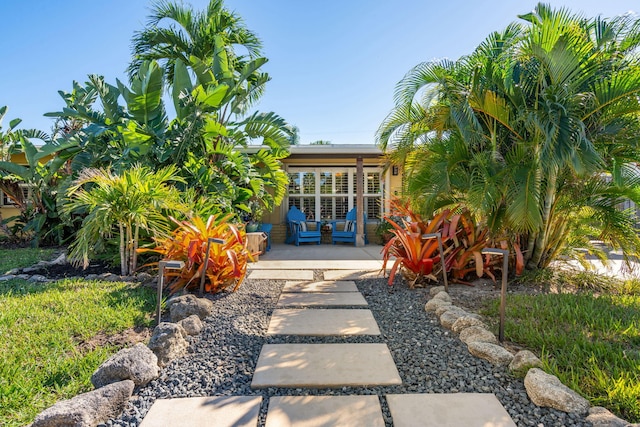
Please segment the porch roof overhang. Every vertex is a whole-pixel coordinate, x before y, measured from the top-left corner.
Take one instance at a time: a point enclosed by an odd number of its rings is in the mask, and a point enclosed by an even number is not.
[[[329,157],[334,158],[380,158],[383,154],[381,149],[375,145],[371,144],[328,144],[326,145],[295,145],[290,147],[290,155],[287,159],[318,158],[325,158]]]

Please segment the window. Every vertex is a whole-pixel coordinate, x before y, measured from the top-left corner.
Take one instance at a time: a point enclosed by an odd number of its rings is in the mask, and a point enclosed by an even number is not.
[[[332,168],[314,169],[290,168],[289,178],[290,176],[288,207],[295,206],[305,213],[308,219],[322,221],[344,219],[348,211],[356,206],[356,168]],[[377,168],[366,168],[364,174],[364,209],[369,221],[380,218],[383,192],[381,169]]]
[[[12,199],[10,199],[6,193],[0,191],[1,199],[2,206],[16,206]],[[20,186],[22,190],[24,200],[28,202],[30,200],[31,196],[31,191],[28,185],[29,184],[20,184]]]

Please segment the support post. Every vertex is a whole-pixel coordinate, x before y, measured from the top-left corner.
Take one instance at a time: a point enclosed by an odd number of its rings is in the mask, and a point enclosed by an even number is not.
[[[495,255],[500,255],[503,257],[502,278],[501,295],[500,308],[499,331],[498,340],[503,343],[504,337],[504,331],[506,312],[506,291],[507,287],[508,267],[508,260],[509,252],[508,250],[493,248],[486,248],[481,251],[483,255],[484,254]]]
[[[441,235],[438,231],[437,233],[432,233],[424,234],[421,236],[424,240],[436,238],[437,240],[440,256],[441,264],[443,279],[445,290],[448,294],[448,285],[446,267],[443,250]]]
[[[158,262],[159,269],[159,273],[157,288],[157,298],[156,321],[157,326],[161,320],[161,306],[163,290],[164,282],[164,269],[181,269],[185,266],[183,261],[169,260],[162,260]]]
[[[364,232],[364,202],[363,198],[364,190],[364,183],[363,160],[362,156],[356,159],[356,180],[357,178],[356,187],[356,246],[361,247],[365,245]]]
[[[202,272],[200,282],[199,297],[202,297],[204,292],[204,285],[206,277],[206,272],[208,267],[208,263],[210,251],[211,243],[222,244],[226,243],[223,239],[215,238],[208,238],[205,253]]]

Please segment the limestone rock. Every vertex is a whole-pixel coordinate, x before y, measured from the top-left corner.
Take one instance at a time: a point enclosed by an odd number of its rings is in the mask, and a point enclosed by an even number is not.
[[[451,302],[449,302],[439,299],[430,299],[425,305],[425,310],[429,312],[434,312],[439,308],[443,306],[451,306]]]
[[[438,299],[449,302],[452,302],[452,300],[450,296],[447,292],[446,292],[443,291],[439,292],[433,296],[433,299]]]
[[[584,398],[560,382],[556,376],[548,374],[537,368],[532,368],[528,372],[524,380],[524,384],[528,395],[534,404],[544,407],[549,407],[569,413],[586,414],[590,407],[589,402]]]
[[[15,275],[20,274],[21,270],[20,268],[13,268],[11,269],[4,274],[6,275]]]
[[[189,343],[185,340],[187,333],[181,325],[173,323],[161,322],[154,330],[148,346],[155,354],[158,359],[158,365],[163,368],[174,359],[182,356],[186,353]]]
[[[8,274],[6,275],[0,276],[0,282],[5,281],[16,279],[18,276],[12,274]]]
[[[464,329],[460,332],[459,339],[468,345],[472,342],[484,342],[494,344],[498,344],[498,341],[495,335],[491,332],[483,327],[479,326],[471,326]]]
[[[542,362],[535,354],[528,350],[522,350],[515,355],[513,360],[509,366],[510,371],[518,371],[535,367],[542,367]]]
[[[486,360],[495,365],[507,365],[513,360],[513,355],[506,349],[499,345],[485,342],[476,341],[468,343],[468,348],[470,353],[475,356]]]
[[[61,401],[40,413],[33,422],[32,427],[61,427],[65,426],[82,427],[92,427],[104,423],[109,419],[118,417],[123,412],[135,386],[133,381],[125,380],[76,396],[71,399]]]
[[[604,407],[596,407],[598,406],[590,408],[586,421],[591,422],[594,427],[629,427],[638,426],[638,424],[631,424],[624,420],[616,416]]]
[[[28,281],[40,283],[45,282],[49,281],[48,280],[45,276],[41,275],[32,275],[28,280]]]
[[[464,310],[454,305],[450,304],[443,304],[436,308],[435,313],[438,317],[443,316],[441,315],[448,311],[455,310],[459,312],[466,313]]]
[[[432,287],[429,291],[429,294],[432,298],[440,292],[444,292],[445,291],[445,287],[443,286],[434,286],[436,287]]]
[[[188,335],[198,335],[202,330],[204,326],[202,322],[198,316],[194,314],[186,318],[179,321],[178,324],[184,328]]]
[[[477,326],[482,327],[486,329],[488,327],[482,321],[473,316],[462,316],[456,320],[451,328],[453,332],[460,333],[462,330],[472,326]]]
[[[461,309],[453,309],[444,312],[440,317],[440,322],[442,326],[448,329],[452,329],[454,323],[460,318],[467,316],[467,312]]]
[[[169,306],[172,322],[177,322],[190,316],[196,314],[201,319],[208,317],[211,313],[213,309],[213,302],[205,298],[198,298],[194,295],[188,294],[171,299],[167,304]]]
[[[158,358],[146,345],[139,343],[130,348],[124,348],[108,359],[94,372],[91,378],[92,384],[97,388],[116,382],[128,379],[132,380],[136,386],[142,386],[159,376]]]
[[[62,252],[59,256],[49,263],[52,265],[64,265],[68,263],[67,261],[67,257],[65,252]]]

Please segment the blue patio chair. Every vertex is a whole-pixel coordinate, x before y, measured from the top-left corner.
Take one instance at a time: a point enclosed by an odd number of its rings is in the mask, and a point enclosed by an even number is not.
[[[356,245],[356,238],[357,230],[356,221],[357,217],[356,208],[353,208],[347,213],[344,221],[331,221],[332,231],[332,242],[334,245],[338,242],[353,242],[354,246]],[[368,239],[366,233],[366,215],[363,214],[364,228],[364,238],[365,244],[368,244]],[[339,231],[338,222],[344,223],[343,229]]]
[[[300,243],[307,242],[314,242],[319,245],[321,242],[321,230],[319,221],[307,221],[305,214],[296,207],[292,206],[287,214],[287,231],[288,235],[286,241],[288,243],[293,243],[298,247]],[[308,227],[308,223],[316,222],[315,230],[310,230]]]

